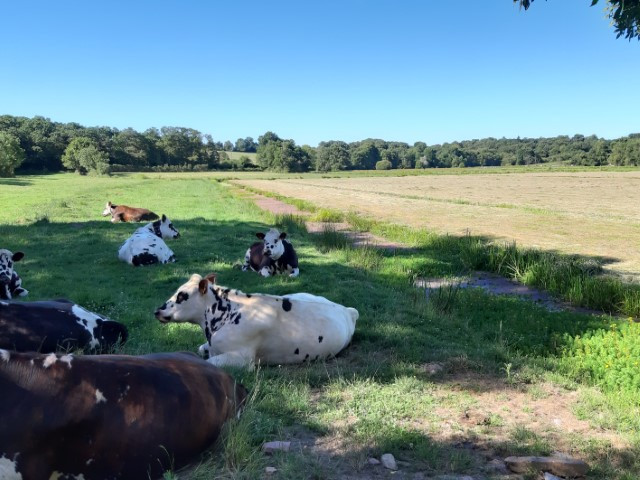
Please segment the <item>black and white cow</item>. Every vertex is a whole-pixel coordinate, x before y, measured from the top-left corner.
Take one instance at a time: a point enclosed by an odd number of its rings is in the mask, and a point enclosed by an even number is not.
[[[0,348],[19,351],[33,351],[46,353],[57,351],[68,351],[80,349],[87,351],[110,351],[121,342],[126,342],[128,335],[127,328],[122,324],[86,310],[78,305],[67,300],[50,300],[30,302],[0,301]]]
[[[118,255],[119,259],[135,266],[148,265],[159,263],[165,264],[171,262],[175,262],[175,256],[173,252],[166,244],[163,239],[166,238],[177,238],[181,235],[174,227],[170,220],[163,214],[161,219],[155,221],[137,229],[132,236],[128,238],[120,248]]]
[[[116,480],[160,479],[167,470],[180,468],[193,460],[216,441],[225,422],[239,415],[248,392],[228,374],[190,353],[162,353],[140,356],[114,355],[85,356],[27,353],[0,350],[0,480]]]
[[[277,229],[273,228],[266,233],[256,233],[256,236],[262,241],[254,243],[246,252],[243,271],[252,270],[260,273],[262,276],[267,277],[280,273],[287,273],[291,277],[296,277],[299,275],[298,260],[297,255],[291,243],[286,238],[287,234],[284,232],[280,233]]]
[[[27,295],[28,291],[21,286],[22,282],[20,277],[14,269],[14,263],[19,261],[24,257],[24,253],[19,251],[14,253],[5,249],[0,249],[0,299],[11,299],[15,297],[22,297]]]
[[[258,362],[266,364],[287,364],[334,357],[351,342],[359,314],[356,309],[340,305],[321,297],[306,293],[299,293],[280,296],[261,294],[248,294],[215,284],[215,274],[203,278],[195,273],[166,303],[156,310],[155,315],[160,322],[186,322],[200,325],[208,341],[199,348],[201,354],[210,356],[209,361],[215,365],[249,366]]]

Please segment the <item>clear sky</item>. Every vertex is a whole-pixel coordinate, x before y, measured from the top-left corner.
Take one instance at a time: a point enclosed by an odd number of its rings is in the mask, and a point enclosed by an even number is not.
[[[578,133],[613,138],[640,131],[640,42],[616,38],[601,5],[589,7],[591,0],[537,0],[528,11],[522,11],[510,0],[431,0],[159,1],[51,1],[4,1],[0,12],[0,114],[27,116],[42,115],[56,121],[144,130],[150,127],[179,126],[195,128],[221,141],[260,135],[269,130],[302,144],[316,145],[321,140],[359,140],[370,137],[409,142],[424,141],[429,144],[484,137],[536,137]]]

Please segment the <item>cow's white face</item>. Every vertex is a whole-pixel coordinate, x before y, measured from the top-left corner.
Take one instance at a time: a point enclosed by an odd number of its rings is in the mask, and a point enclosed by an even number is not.
[[[106,216],[111,215],[113,206],[111,202],[107,202],[105,208],[102,213],[102,216]]]
[[[4,249],[0,249],[0,285],[8,285],[11,280],[13,273],[13,267],[14,263],[20,260],[24,257],[24,252],[18,252],[12,253],[11,251]]]
[[[179,232],[175,228],[170,220],[163,214],[161,219],[153,222],[154,229],[158,228],[162,234],[162,238],[176,238],[180,236]]]
[[[210,275],[203,279],[199,274],[195,274],[190,277],[189,281],[177,289],[174,295],[167,300],[164,304],[155,311],[155,316],[161,323],[176,322],[186,322],[199,324],[204,321],[204,316],[207,306],[207,296],[210,283],[215,282],[215,275]]]
[[[266,234],[260,233],[255,234],[257,237],[263,240],[264,244],[263,251],[263,255],[267,256],[274,260],[278,260],[284,253],[284,246],[282,242],[286,237],[286,233],[280,233],[277,229],[271,228]]]

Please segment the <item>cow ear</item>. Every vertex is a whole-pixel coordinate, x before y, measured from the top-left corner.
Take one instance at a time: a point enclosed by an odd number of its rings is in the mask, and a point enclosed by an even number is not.
[[[216,276],[216,274],[215,273],[211,273],[207,275],[206,275],[205,279],[209,281],[210,282],[215,284]]]
[[[279,237],[282,240],[286,238],[287,234],[284,232],[282,232]]]
[[[260,232],[258,233],[256,233],[256,237],[262,240],[265,238],[265,234]]]
[[[167,218],[165,214],[163,214],[161,219],[163,223],[166,222]]]
[[[200,280],[198,288],[199,292],[203,295],[206,294],[208,287],[209,282],[208,281],[207,279],[204,279]]]
[[[24,257],[24,253],[20,251],[13,253],[12,258],[13,261],[15,262],[19,261]]]

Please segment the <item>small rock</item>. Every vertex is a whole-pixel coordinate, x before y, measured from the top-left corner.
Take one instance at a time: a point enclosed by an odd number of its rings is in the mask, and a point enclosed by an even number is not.
[[[288,452],[290,449],[290,443],[292,442],[286,441],[273,441],[264,443],[262,447],[262,451],[267,454],[271,454],[276,451]]]
[[[504,460],[510,470],[517,473],[524,473],[532,469],[540,471],[549,471],[556,475],[567,477],[571,477],[584,476],[589,469],[588,464],[583,461],[571,458],[557,457],[542,457],[530,456],[528,457],[508,457]]]
[[[389,453],[381,455],[381,461],[384,467],[390,470],[398,470],[398,468],[395,459],[393,455]]]
[[[276,472],[278,470],[275,467],[269,466],[265,468],[265,473],[269,475],[270,475]]]
[[[403,467],[407,467],[411,466],[411,463],[406,461],[396,460],[397,465]]]
[[[377,459],[372,457],[369,457],[367,461],[369,465],[379,465],[380,463],[381,462]]]
[[[544,480],[563,480],[563,479],[551,473],[547,472],[545,472],[544,475]]]

